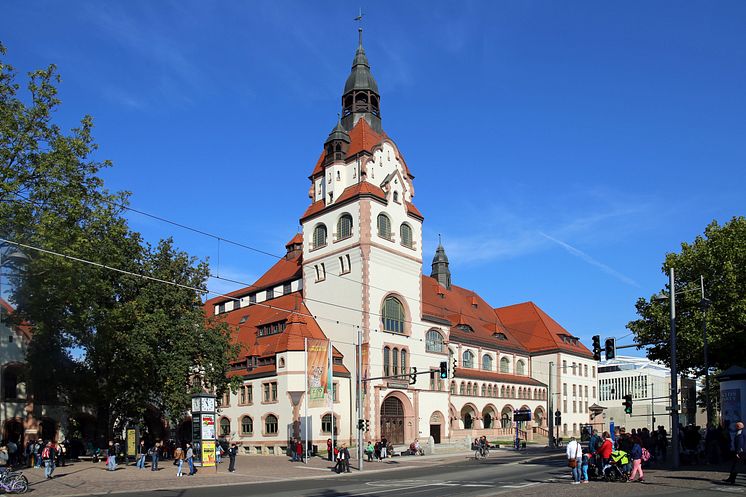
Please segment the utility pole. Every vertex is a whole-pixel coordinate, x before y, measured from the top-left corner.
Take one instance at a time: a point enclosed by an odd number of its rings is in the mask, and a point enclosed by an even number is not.
[[[547,400],[547,404],[548,414],[547,412],[549,433],[548,441],[550,449],[555,447],[553,419],[554,414],[552,397],[553,399],[552,388],[552,374],[553,370],[554,362],[550,361],[549,364],[548,394]]]
[[[362,372],[362,329],[358,326],[357,347],[357,382],[356,386],[357,390],[357,408],[358,420],[364,420],[363,409]],[[358,426],[358,434],[357,441],[358,447],[357,454],[358,452],[359,470],[363,471],[363,439],[364,431]]]
[[[710,302],[705,296],[704,287],[704,280],[702,275],[700,276],[701,292],[701,306],[703,313],[702,329],[703,337],[703,350],[705,374],[705,393],[706,415],[706,422],[708,430],[711,425],[712,412],[710,401],[709,374],[708,347],[708,341],[706,328],[707,318],[707,312]]]
[[[670,333],[671,355],[671,419],[673,459],[672,464],[673,469],[679,469],[679,416],[678,393],[678,375],[677,360],[676,337],[675,284],[675,277],[674,268],[671,266],[669,278],[670,298]]]

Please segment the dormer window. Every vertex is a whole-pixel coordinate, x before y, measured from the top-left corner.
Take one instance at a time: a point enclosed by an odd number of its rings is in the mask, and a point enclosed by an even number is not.
[[[466,324],[461,324],[457,325],[457,327],[459,330],[471,333],[473,333],[474,330],[473,329],[470,325]]]
[[[257,335],[261,337],[262,336],[267,336],[281,333],[285,330],[286,326],[286,321],[280,321],[278,322],[270,323],[257,327]]]
[[[500,332],[494,332],[492,336],[497,339],[500,340],[506,340],[508,339],[506,335],[504,333]]]
[[[249,316],[248,314],[242,316],[239,322],[239,324],[243,324],[244,323],[248,320]]]

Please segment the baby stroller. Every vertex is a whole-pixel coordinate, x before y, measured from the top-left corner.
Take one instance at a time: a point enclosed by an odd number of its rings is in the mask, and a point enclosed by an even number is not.
[[[626,482],[629,476],[625,471],[626,466],[629,464],[629,458],[627,452],[620,450],[612,451],[608,464],[603,469],[603,476],[605,481],[619,481]]]

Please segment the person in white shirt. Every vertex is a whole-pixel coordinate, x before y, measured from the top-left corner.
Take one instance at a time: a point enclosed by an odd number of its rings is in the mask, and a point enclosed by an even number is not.
[[[582,455],[582,448],[579,442],[572,436],[566,447],[566,453],[568,461],[568,465],[572,470],[573,481],[572,484],[580,484],[581,465]]]

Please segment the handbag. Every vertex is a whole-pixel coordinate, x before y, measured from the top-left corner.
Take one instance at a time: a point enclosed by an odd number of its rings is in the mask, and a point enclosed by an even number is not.
[[[573,458],[574,459],[568,459],[568,467],[572,468],[576,468],[577,466],[577,460]]]

